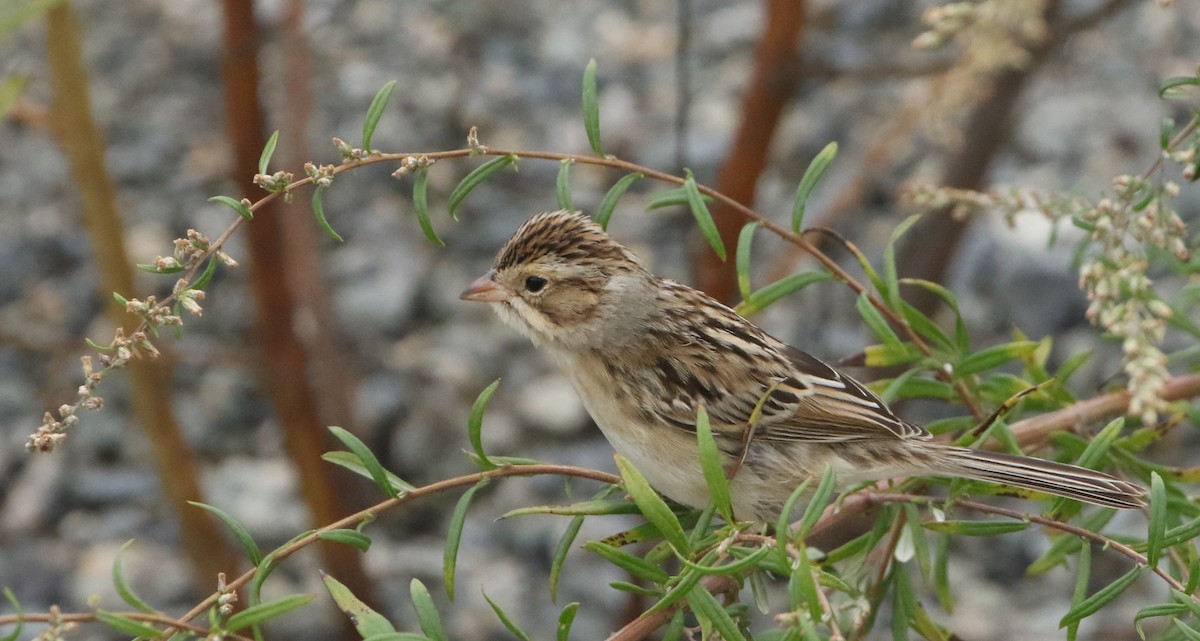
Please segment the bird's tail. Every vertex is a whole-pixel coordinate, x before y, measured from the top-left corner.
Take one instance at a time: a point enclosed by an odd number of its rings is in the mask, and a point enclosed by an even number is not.
[[[1101,506],[1120,508],[1136,508],[1144,506],[1144,489],[1105,473],[1076,466],[1028,457],[948,446],[938,448],[945,452],[944,463],[951,474],[972,479],[995,482],[1019,488],[1040,491]]]

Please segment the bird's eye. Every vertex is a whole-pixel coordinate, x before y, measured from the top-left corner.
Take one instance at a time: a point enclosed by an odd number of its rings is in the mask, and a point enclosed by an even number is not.
[[[532,293],[536,293],[543,289],[548,282],[545,278],[538,276],[528,276],[525,281],[525,289]]]

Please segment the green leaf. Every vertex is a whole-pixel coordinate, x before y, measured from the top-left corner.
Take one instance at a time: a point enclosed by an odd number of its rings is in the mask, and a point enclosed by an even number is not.
[[[391,498],[398,498],[399,492],[391,483],[385,470],[376,457],[364,443],[356,436],[343,428],[336,426],[329,426],[329,431],[346,446],[349,451],[356,456],[368,472],[374,483]]]
[[[262,562],[263,556],[257,545],[246,528],[230,515],[217,507],[198,502],[188,501],[190,505],[204,509],[213,514],[229,528],[237,539],[253,565],[257,566]]]
[[[687,537],[676,516],[652,488],[641,473],[623,456],[616,454],[614,458],[627,490],[631,495],[645,517],[656,526],[667,541],[672,545],[679,556],[688,556],[691,552]]]
[[[613,589],[644,597],[656,597],[661,593],[657,590],[626,581],[613,581],[608,584]]]
[[[657,565],[643,558],[624,551],[600,541],[593,540],[587,542],[583,545],[584,549],[596,553],[612,564],[625,570],[634,576],[655,583],[664,583],[669,579],[669,575]]]
[[[936,555],[934,565],[934,581],[940,604],[947,613],[952,613],[954,604],[953,591],[951,590],[949,576],[949,536],[940,536],[937,540]]]
[[[859,296],[856,302],[856,309],[874,335],[891,349],[903,350],[903,344],[879,311],[872,304],[868,293],[864,291]]]
[[[1142,619],[1167,616],[1174,617],[1188,613],[1188,608],[1182,604],[1174,603],[1147,606],[1138,611],[1134,619],[1135,627],[1141,639],[1145,640],[1146,636],[1141,623]]]
[[[1169,513],[1165,485],[1160,475],[1152,470],[1151,479],[1147,547],[1147,562],[1150,567],[1155,567],[1158,563],[1163,547],[1167,526],[1167,520]]]
[[[802,538],[794,537],[790,530],[790,519],[797,501],[804,496],[813,479],[809,477],[803,480],[791,493],[785,503],[777,519],[775,526],[776,537],[784,541],[802,543]],[[789,556],[785,545],[778,546],[781,565],[786,565],[789,561]]]
[[[715,441],[706,409],[702,403],[698,410],[696,428],[701,468],[711,496],[717,510],[727,523],[734,523],[729,485],[721,458],[721,454]]]
[[[321,578],[331,596],[338,607],[349,619],[361,637],[366,638],[397,632],[388,618],[372,609],[358,598],[342,583],[322,571]]]
[[[729,563],[715,566],[695,563],[685,558],[680,559],[681,563],[686,567],[702,575],[708,576],[712,575],[731,576],[739,574],[749,568],[754,567],[770,553],[775,549],[771,547],[761,547],[752,551],[745,557]]]
[[[232,632],[278,617],[285,613],[303,606],[313,601],[317,595],[309,594],[295,594],[252,606],[231,616],[226,623],[225,630]]]
[[[906,516],[905,526],[907,530],[907,534],[910,539],[923,577],[929,580],[932,570],[932,562],[931,555],[919,512],[915,504],[904,504],[904,509]]]
[[[646,206],[646,212],[665,207],[689,204],[688,195],[683,186],[660,192],[651,197],[650,201]],[[703,200],[707,203],[714,202],[715,199],[705,194],[701,194]]]
[[[162,635],[162,631],[150,625],[143,623],[120,614],[98,609],[95,613],[96,619],[122,634],[137,637],[158,637]]]
[[[505,154],[484,163],[467,174],[452,191],[448,198],[448,209],[452,219],[457,220],[457,210],[459,206],[472,191],[497,172],[509,166],[515,166],[518,157],[513,154]]]
[[[834,493],[836,482],[835,472],[831,465],[826,465],[820,482],[803,514],[800,527],[796,530],[794,538],[802,540],[806,537],[810,529],[814,526],[821,516]]]
[[[349,470],[366,478],[374,480],[372,474],[354,453],[343,451],[333,451],[321,455],[324,460]],[[400,493],[411,491],[414,487],[394,474],[384,470],[389,484]]]
[[[214,196],[208,199],[209,202],[218,202],[224,204],[233,209],[244,219],[248,221],[253,219],[253,213],[245,204],[240,201],[227,196],[220,195]]]
[[[1200,517],[1167,530],[1164,535],[1162,545],[1165,549],[1187,541],[1191,541],[1200,535]]]
[[[794,201],[792,219],[792,229],[794,233],[799,233],[803,225],[806,205],[811,193],[829,166],[835,158],[838,150],[838,143],[830,142],[815,156],[806,169],[797,188]]]
[[[920,287],[938,296],[955,314],[955,343],[959,353],[965,355],[969,349],[967,330],[956,299],[951,291],[938,283],[922,279],[912,278],[904,278],[898,281],[902,284]]]
[[[371,153],[371,140],[396,84],[395,79],[385,84],[377,93],[369,107],[364,121],[362,135],[362,147],[364,151]]]
[[[1032,353],[1038,347],[1038,343],[1034,341],[1015,341],[986,348],[972,354],[963,359],[953,370],[956,375],[965,376],[977,373],[1000,366],[1011,361],[1018,360]]]
[[[906,321],[918,334],[931,341],[940,349],[958,359],[964,356],[966,352],[959,352],[957,344],[948,337],[934,321],[915,307],[902,300],[897,300],[898,308]]]
[[[410,584],[410,593],[421,631],[433,641],[448,641],[441,622],[440,616],[426,587],[420,580],[413,578]]]
[[[726,258],[726,252],[720,234],[704,201],[690,169],[685,169],[686,179],[683,186],[689,207],[697,223],[702,234],[718,256],[723,262]]]
[[[1200,77],[1194,76],[1176,76],[1167,79],[1159,88],[1158,93],[1161,98],[1174,97],[1178,95],[1183,95],[1179,88],[1200,85]]]
[[[579,602],[573,602],[566,605],[559,616],[556,637],[556,641],[568,641],[573,622],[580,604]]]
[[[557,505],[531,506],[512,510],[502,515],[499,519],[538,514],[549,514],[565,516],[611,515],[622,514],[639,514],[637,504],[621,499],[595,499],[567,505]]]
[[[127,548],[134,543],[132,539],[121,546],[113,561],[112,570],[112,578],[115,589],[124,602],[135,609],[147,613],[157,613],[155,609],[150,606],[135,593],[125,580],[122,569],[122,556]]]
[[[863,351],[865,365],[872,368],[887,367],[910,364],[922,359],[924,355],[916,346],[910,343],[900,343],[896,342],[867,346]]]
[[[420,227],[428,240],[439,246],[445,246],[444,242],[437,234],[433,227],[428,209],[427,191],[428,175],[428,168],[423,168],[415,172],[412,195],[415,209]]]
[[[364,637],[362,641],[432,641],[426,636],[421,634],[404,632],[394,632]]]
[[[597,210],[595,221],[601,228],[606,230],[612,215],[619,200],[634,182],[645,177],[643,173],[631,173],[624,176],[620,179],[611,187],[602,200]]]
[[[279,130],[275,130],[266,143],[261,153],[258,165],[258,174],[267,174],[268,166],[277,144],[279,136]]]
[[[746,641],[744,636],[727,611],[723,608],[712,594],[702,586],[696,585],[688,595],[688,602],[691,606],[693,611],[702,621],[706,620],[719,632],[722,641]]]
[[[323,195],[324,188],[318,187],[313,190],[312,205],[312,210],[319,227],[328,235],[339,242],[344,242],[344,240],[331,226],[326,217],[323,206]]]
[[[517,626],[498,604],[493,601],[486,593],[481,586],[481,592],[486,601],[491,607],[503,625],[515,636],[522,641],[531,641],[527,634]]]
[[[151,273],[160,274],[169,274],[178,273],[185,270],[185,265],[178,264],[172,267],[160,268],[154,264],[150,263],[137,263],[136,267],[140,270]]]
[[[573,210],[570,188],[570,179],[569,175],[570,167],[575,163],[574,159],[568,158],[560,160],[560,167],[556,179],[556,192],[557,202],[560,209],[571,211]]]
[[[981,521],[959,520],[948,520],[944,521],[931,521],[923,523],[923,527],[932,531],[944,534],[971,536],[992,536],[1020,531],[1028,528],[1031,523],[1024,521]]]
[[[650,608],[645,613],[650,614],[660,611],[672,606],[689,595],[691,591],[704,576],[693,570],[684,570],[677,578],[676,583]],[[702,562],[715,558],[715,554],[711,552],[703,558]]]
[[[1189,626],[1178,619],[1174,619],[1172,622],[1173,626],[1178,630],[1190,641],[1200,641],[1200,632]]]
[[[350,529],[336,529],[318,533],[318,538],[322,540],[326,540],[355,547],[362,552],[367,552],[371,546],[372,540],[366,535],[356,530]]]
[[[497,379],[487,387],[479,394],[474,402],[468,418],[468,436],[478,460],[479,466],[485,470],[495,469],[501,466],[492,462],[486,454],[483,447],[481,434],[483,417],[487,404],[500,383],[500,379]]]
[[[1075,554],[1085,544],[1080,538],[1073,536],[1061,536],[1056,538],[1047,551],[1038,559],[1027,568],[1026,573],[1031,576],[1036,576],[1044,573],[1055,567],[1064,564],[1069,556]],[[1116,510],[1101,510],[1087,514],[1082,520],[1080,526],[1087,530],[1099,533],[1116,514]]]
[[[798,544],[798,554],[789,577],[788,590],[792,608],[797,611],[802,605],[807,605],[811,617],[815,620],[820,620],[822,611],[818,589],[813,574],[813,570],[806,546],[802,542]]]
[[[13,613],[17,615],[18,619],[15,628],[10,634],[0,638],[0,641],[17,641],[22,633],[24,624],[24,619],[20,618],[23,613],[22,609],[11,589],[3,586],[2,590],[4,595],[9,602],[13,609]]]
[[[1114,600],[1139,577],[1143,566],[1137,566],[1112,583],[1098,591],[1069,610],[1059,622],[1059,627],[1066,627],[1074,623],[1079,622],[1098,611]]]
[[[922,214],[915,214],[905,219],[894,229],[888,242],[884,249],[883,260],[885,290],[880,292],[892,307],[897,310],[900,306],[899,281],[895,256],[895,247],[899,239],[921,218]]]
[[[201,274],[193,283],[188,286],[188,290],[200,290],[207,286],[215,273],[216,267],[218,261],[211,255],[207,260],[205,268]]]
[[[682,637],[684,630],[684,615],[685,613],[683,609],[680,609],[675,612],[670,621],[664,629],[661,641],[679,641]]]
[[[584,522],[585,516],[576,516],[569,523],[563,534],[560,538],[553,555],[549,579],[549,589],[552,602],[557,602],[557,589],[566,557],[572,546]]]
[[[824,271],[812,271],[789,275],[780,279],[754,292],[734,309],[739,315],[747,316],[761,311],[780,299],[796,292],[812,284],[832,279],[832,274]]]
[[[471,501],[478,490],[488,484],[488,479],[484,478],[466,491],[456,504],[449,525],[446,544],[444,549],[443,570],[444,585],[449,599],[453,602],[455,589],[455,575],[458,551],[460,544],[467,511]]]
[[[736,253],[736,269],[739,292],[744,302],[750,298],[752,291],[750,277],[750,263],[753,235],[757,228],[761,225],[761,221],[753,221],[743,226],[739,234]]]
[[[584,121],[584,126],[590,146],[597,156],[605,156],[601,143],[600,132],[600,121],[597,85],[597,65],[594,58],[589,60],[584,72],[582,90],[582,110]]]

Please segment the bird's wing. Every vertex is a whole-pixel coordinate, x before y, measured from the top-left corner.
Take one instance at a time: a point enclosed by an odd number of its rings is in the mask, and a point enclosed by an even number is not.
[[[884,402],[858,382],[808,354],[784,345],[780,351],[786,365],[771,373],[747,369],[715,377],[691,360],[658,359],[656,369],[668,389],[687,390],[691,393],[659,396],[663,401],[648,409],[662,421],[678,428],[693,430],[699,405],[704,404],[715,434],[737,439],[748,429],[756,407],[762,407],[752,432],[754,440],[819,442],[830,443],[882,438],[927,440],[932,436],[921,427],[904,421],[891,412]],[[727,359],[721,363],[731,370],[732,363]]]

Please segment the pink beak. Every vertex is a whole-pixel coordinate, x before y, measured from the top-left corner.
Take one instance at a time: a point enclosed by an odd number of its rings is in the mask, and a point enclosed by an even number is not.
[[[460,299],[469,301],[486,302],[502,302],[508,300],[511,296],[510,292],[494,280],[495,270],[489,270],[488,272],[476,280],[460,294]]]

